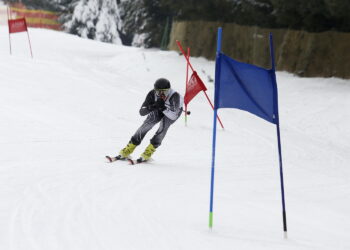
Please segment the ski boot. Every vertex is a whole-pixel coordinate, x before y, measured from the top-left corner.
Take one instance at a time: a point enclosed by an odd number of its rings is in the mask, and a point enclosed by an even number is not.
[[[128,143],[126,147],[122,149],[119,153],[119,156],[116,157],[119,157],[121,159],[123,159],[128,158],[128,157],[135,149],[137,145],[134,144],[130,142],[131,143]]]
[[[152,145],[154,144],[149,144],[145,150],[141,155],[141,157],[137,159],[138,164],[139,163],[147,161],[151,158],[152,154],[156,151],[156,148]]]

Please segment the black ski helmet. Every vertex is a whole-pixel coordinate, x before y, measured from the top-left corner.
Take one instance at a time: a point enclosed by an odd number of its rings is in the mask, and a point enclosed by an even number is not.
[[[171,88],[171,86],[169,80],[168,80],[164,78],[159,78],[154,84],[154,89],[167,89]]]

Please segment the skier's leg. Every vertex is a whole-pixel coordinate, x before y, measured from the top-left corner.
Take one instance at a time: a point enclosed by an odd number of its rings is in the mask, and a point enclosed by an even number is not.
[[[127,158],[135,149],[142,141],[144,137],[150,129],[161,120],[162,116],[162,115],[157,112],[151,112],[143,123],[131,138],[131,139],[125,148],[122,149],[119,153],[122,158]]]
[[[154,127],[155,123],[156,124],[162,119],[163,115],[158,112],[151,112],[147,117],[143,124],[142,124],[131,138],[130,142],[136,145],[136,146],[140,144],[145,136],[148,132],[150,130]]]
[[[156,133],[152,138],[150,141],[151,142],[142,154],[141,157],[143,160],[147,160],[151,158],[152,154],[156,151],[156,148],[160,146],[162,141],[164,138],[169,128],[175,121],[170,119],[165,116],[164,116],[160,123],[160,125]]]
[[[160,123],[160,125],[156,133],[152,138],[150,141],[152,145],[156,148],[160,146],[169,128],[175,121],[170,119],[165,116],[164,116]]]

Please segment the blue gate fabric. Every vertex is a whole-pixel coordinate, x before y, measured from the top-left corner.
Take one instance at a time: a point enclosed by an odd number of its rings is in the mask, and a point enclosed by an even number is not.
[[[275,71],[272,69],[268,70],[257,66],[245,63],[239,62],[221,53],[217,57],[218,68],[219,72],[216,73],[215,88],[215,109],[224,108],[235,108],[247,111],[272,123],[276,124],[277,122],[278,108],[274,106],[277,101],[277,88],[275,80]]]

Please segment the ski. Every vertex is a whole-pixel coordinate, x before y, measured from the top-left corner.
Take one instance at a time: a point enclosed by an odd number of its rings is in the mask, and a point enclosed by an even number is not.
[[[147,160],[143,160],[142,158],[136,159],[138,160],[133,160],[130,158],[123,158],[119,155],[115,157],[107,156],[105,156],[109,163],[111,163],[117,161],[128,161],[130,165],[134,165],[147,162]]]
[[[115,157],[107,156],[105,156],[109,163],[110,163],[120,160],[124,161],[128,159],[127,158],[123,158],[119,155]]]
[[[130,165],[140,164],[143,163],[147,162],[147,160],[142,160],[144,159],[140,158],[136,160],[128,159],[127,159]]]

